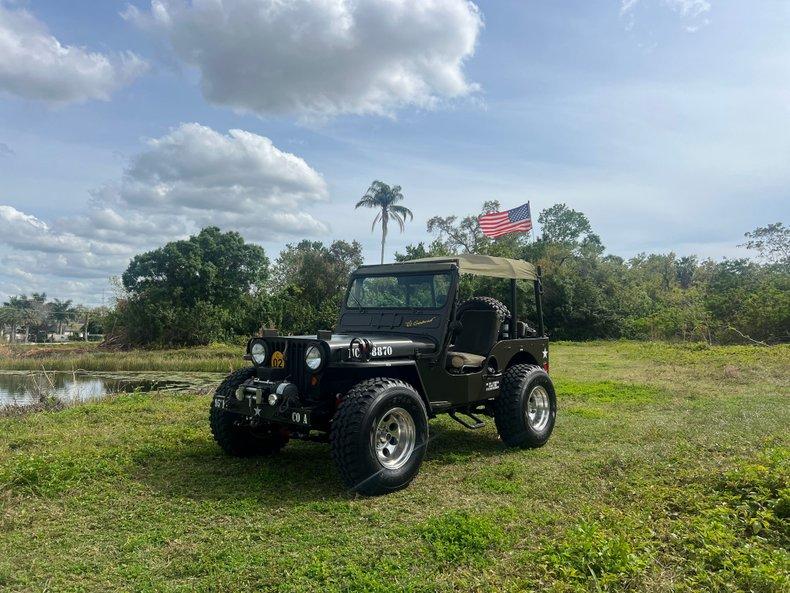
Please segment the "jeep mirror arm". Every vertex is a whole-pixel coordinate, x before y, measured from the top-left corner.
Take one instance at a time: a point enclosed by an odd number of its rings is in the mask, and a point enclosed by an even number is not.
[[[451,342],[458,334],[460,334],[463,328],[463,324],[458,320],[455,320],[450,323],[448,328],[449,332]]]

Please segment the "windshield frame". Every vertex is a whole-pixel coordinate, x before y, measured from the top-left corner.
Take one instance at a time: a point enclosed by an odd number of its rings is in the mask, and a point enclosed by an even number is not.
[[[378,310],[397,311],[418,311],[435,312],[443,310],[452,299],[452,292],[454,288],[454,275],[451,270],[443,269],[438,270],[425,270],[404,272],[358,273],[351,275],[342,305],[343,310],[374,311]],[[366,306],[356,301],[356,296],[352,297],[353,287],[358,279],[394,277],[393,278],[412,276],[436,276],[443,275],[447,276],[448,284],[445,302],[434,307],[408,306],[390,306],[384,305]]]

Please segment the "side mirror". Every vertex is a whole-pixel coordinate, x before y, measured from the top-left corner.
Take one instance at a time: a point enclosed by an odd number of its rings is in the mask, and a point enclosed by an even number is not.
[[[449,330],[451,338],[452,339],[462,331],[463,327],[462,323],[457,320],[453,320],[449,325]]]

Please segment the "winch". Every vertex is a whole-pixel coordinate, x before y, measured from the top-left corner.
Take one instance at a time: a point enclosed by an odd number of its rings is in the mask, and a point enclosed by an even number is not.
[[[292,402],[298,405],[298,389],[296,385],[287,381],[274,381],[254,379],[251,383],[243,384],[236,390],[235,395],[236,399],[241,402],[252,396],[256,405],[262,405],[265,401],[269,406],[274,406],[280,403]]]

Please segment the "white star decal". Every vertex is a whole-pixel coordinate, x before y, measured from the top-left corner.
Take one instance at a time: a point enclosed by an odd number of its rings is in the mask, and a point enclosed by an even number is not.
[[[544,360],[546,360],[548,357],[548,351],[545,347],[542,352]]]

